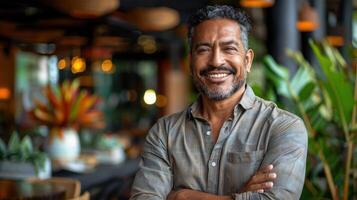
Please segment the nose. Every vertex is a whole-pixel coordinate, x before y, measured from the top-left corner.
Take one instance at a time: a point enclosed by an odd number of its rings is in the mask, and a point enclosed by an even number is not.
[[[212,52],[210,56],[209,62],[209,66],[210,65],[214,67],[219,67],[223,65],[224,65],[225,61],[224,56],[220,50],[219,48],[215,48]]]

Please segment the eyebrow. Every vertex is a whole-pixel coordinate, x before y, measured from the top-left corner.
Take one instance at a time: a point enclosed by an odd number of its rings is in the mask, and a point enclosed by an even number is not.
[[[227,41],[219,42],[220,47],[221,46],[232,45],[232,44],[237,46],[238,47],[239,47],[239,43],[238,42],[233,40],[231,40]]]
[[[225,41],[219,42],[220,47],[221,46],[232,45],[232,44],[237,46],[238,47],[240,46],[238,42],[233,40],[228,40],[230,41]],[[212,43],[206,42],[199,42],[194,45],[194,49],[196,49],[201,46],[206,46],[211,47],[212,45]]]

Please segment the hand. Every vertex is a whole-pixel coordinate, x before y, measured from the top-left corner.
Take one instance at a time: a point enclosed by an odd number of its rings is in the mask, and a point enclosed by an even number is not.
[[[250,179],[244,186],[244,187],[239,190],[239,193],[248,192],[248,191],[255,192],[263,192],[268,189],[271,189],[273,186],[273,180],[275,180],[277,176],[277,174],[272,171],[273,169],[273,165],[268,165],[259,169]]]
[[[185,190],[183,189],[179,190],[172,190],[167,197],[166,200],[179,200],[178,195],[179,192],[183,192]]]
[[[167,200],[230,200],[233,199],[229,196],[220,196],[203,192],[189,189],[178,189],[180,190],[172,191],[170,192],[166,199]]]

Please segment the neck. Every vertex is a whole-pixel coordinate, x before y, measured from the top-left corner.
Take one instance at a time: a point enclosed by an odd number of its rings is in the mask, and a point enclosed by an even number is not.
[[[218,101],[211,100],[206,97],[208,96],[202,96],[202,106],[200,110],[202,116],[208,120],[209,121],[223,120],[224,121],[228,119],[232,114],[235,106],[236,106],[237,102],[239,102],[242,97],[245,90],[245,86],[243,86],[235,93],[230,97],[226,99]]]

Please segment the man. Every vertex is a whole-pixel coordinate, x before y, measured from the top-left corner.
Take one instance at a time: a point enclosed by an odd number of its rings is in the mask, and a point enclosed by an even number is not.
[[[231,7],[227,6],[206,6],[195,13],[189,20],[189,36],[191,60],[191,73],[195,84],[201,95],[196,102],[184,111],[159,119],[149,132],[144,146],[141,167],[136,176],[133,186],[131,199],[167,199],[171,200],[190,199],[194,200],[227,199],[299,199],[304,182],[307,147],[307,134],[303,122],[296,116],[280,109],[274,104],[256,97],[251,89],[246,83],[246,77],[250,70],[254,54],[252,50],[248,48],[248,33],[250,26],[247,16]]]

